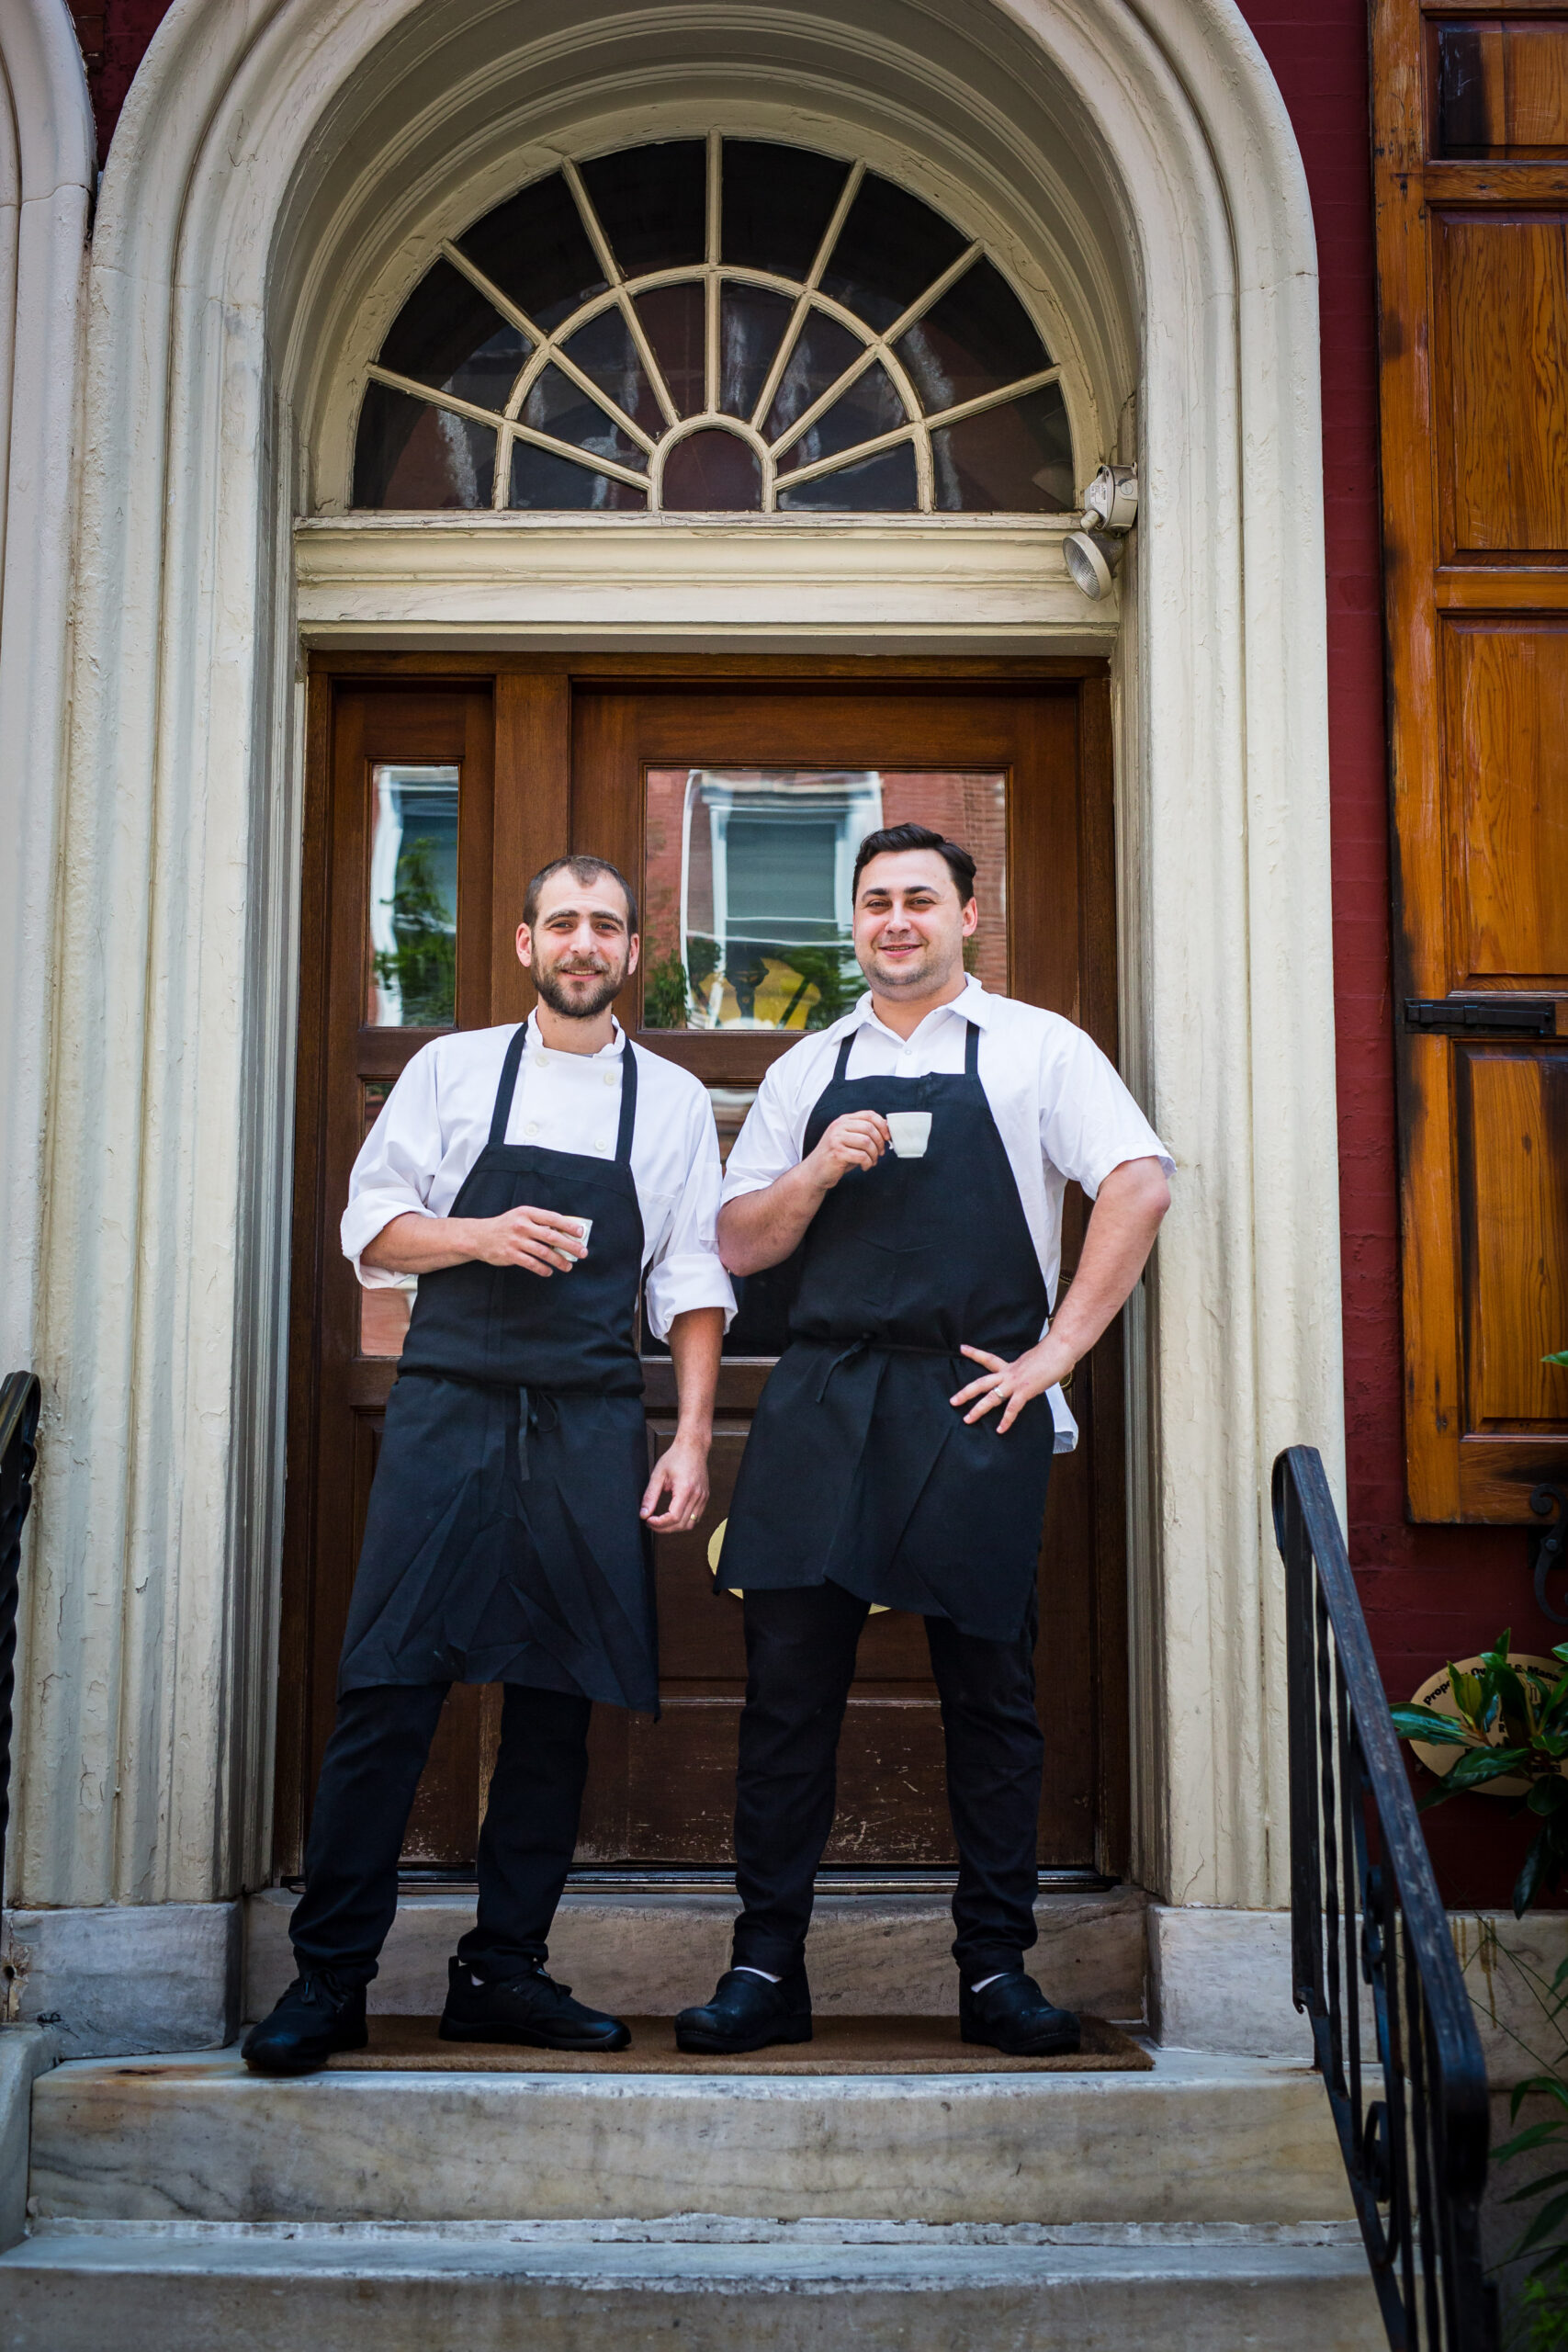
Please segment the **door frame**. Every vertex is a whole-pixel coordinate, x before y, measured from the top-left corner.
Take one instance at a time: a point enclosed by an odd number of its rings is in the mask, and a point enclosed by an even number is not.
[[[315,1430],[320,1401],[321,1274],[336,1227],[324,1190],[326,989],[332,923],[333,698],[342,687],[489,688],[494,697],[491,931],[513,929],[506,892],[571,845],[572,698],[582,691],[657,685],[836,688],[1072,686],[1077,689],[1081,870],[1079,959],[1084,998],[1075,1017],[1115,1063],[1118,1059],[1118,923],[1111,664],[1103,656],[1001,657],[750,656],[738,654],[367,651],[312,651],[307,679],[288,1344],[288,1420],[273,1815],[273,1874],[285,1879],[300,1870],[308,1807],[315,1530],[319,1520]],[[1125,1343],[1119,1317],[1078,1372],[1090,1389],[1082,1420],[1092,1490],[1099,1740],[1097,1867],[1111,1878],[1125,1872],[1131,1832]],[[489,1014],[492,1023],[525,1019],[534,997],[523,967],[496,956]],[[655,1359],[649,1367],[649,1405],[673,1403],[673,1372]],[[730,1374],[734,1404],[755,1402],[759,1373],[742,1362]],[[663,1032],[638,1040],[658,1051]],[[635,1885],[638,1871],[614,1874]]]

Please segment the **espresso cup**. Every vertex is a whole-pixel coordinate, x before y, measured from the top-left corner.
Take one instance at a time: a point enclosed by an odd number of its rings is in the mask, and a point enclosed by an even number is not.
[[[593,1220],[590,1218],[581,1218],[575,1220],[579,1227],[579,1232],[585,1254],[587,1250]],[[581,1261],[574,1260],[573,1264]]]
[[[886,1114],[891,1136],[892,1150],[900,1158],[917,1159],[924,1156],[928,1146],[931,1124],[931,1114],[928,1111],[891,1112]]]

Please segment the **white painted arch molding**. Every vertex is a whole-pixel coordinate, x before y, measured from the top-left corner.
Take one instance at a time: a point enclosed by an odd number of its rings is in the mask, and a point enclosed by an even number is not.
[[[702,98],[800,89],[801,136],[830,107],[881,130],[1042,241],[1073,283],[1074,328],[1108,444],[1134,385],[1145,514],[1122,583],[1120,819],[1126,1060],[1181,1166],[1134,1402],[1141,1874],[1180,1903],[1265,1905],[1283,1893],[1282,1609],[1266,1527],[1268,1461],[1280,1442],[1313,1438],[1337,1461],[1341,1428],[1315,270],[1304,181],[1279,94],[1229,0],[1013,0],[924,14],[901,0],[849,0],[832,16],[709,0],[621,8],[536,0],[175,0],[134,84],[105,175],[92,266],[83,498],[41,1358],[51,1397],[30,1633],[17,1899],[35,1905],[214,1898],[265,1872],[278,1519],[299,798],[299,702],[288,541],[355,308],[384,265],[356,226],[378,208],[404,234],[499,170],[494,125],[512,110],[546,145],[577,122]]]

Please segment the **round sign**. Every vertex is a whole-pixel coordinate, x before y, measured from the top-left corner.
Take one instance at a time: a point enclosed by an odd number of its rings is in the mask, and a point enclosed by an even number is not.
[[[1410,1702],[1458,1719],[1460,1712],[1451,1698],[1450,1668],[1446,1666],[1422,1684]],[[1460,1758],[1470,1750],[1461,1746],[1441,1746],[1412,1738],[1409,1744],[1419,1761],[1438,1779],[1447,1776]],[[1532,1781],[1519,1774],[1508,1774],[1482,1784],[1473,1793],[1502,1796],[1518,1796],[1529,1792]],[[1543,1672],[1553,1685],[1562,1672],[1562,1661],[1531,1654],[1510,1653],[1508,1663],[1517,1669],[1534,1668]],[[1475,1673],[1483,1662],[1478,1656],[1451,1662],[1461,1671]],[[1495,1725],[1488,1741],[1494,1747],[1510,1745],[1500,1724]]]

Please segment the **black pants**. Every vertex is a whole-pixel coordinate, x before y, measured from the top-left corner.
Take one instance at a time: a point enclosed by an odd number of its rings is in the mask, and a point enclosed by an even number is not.
[[[811,1915],[815,1874],[834,1820],[836,1751],[868,1603],[829,1581],[812,1589],[747,1591],[744,1601],[749,1684],[740,1726],[735,1840],[741,1908],[733,1944],[733,1962],[783,1973],[799,1961]],[[929,1652],[942,1705],[950,1811],[961,1864],[953,1906],[956,1931],[953,1951],[966,1983],[1015,1967],[1036,1939],[1037,1831],[1044,1746],[1034,1707],[1033,1655],[1038,1614],[1034,1604],[1018,1638],[1002,1644],[963,1635],[943,1616],[925,1618]]]
[[[290,1936],[300,1967],[327,1969],[346,1983],[368,1983],[397,1910],[399,1858],[412,1804],[449,1686],[438,1684],[366,1687],[343,1693],[322,1765],[307,1845],[304,1894],[291,1917]],[[457,1948],[460,1957],[498,1973],[547,1959],[547,1935],[572,1858],[588,1763],[587,1735],[592,1704],[580,1695],[505,1684],[502,1735],[478,1849],[479,1919]]]

